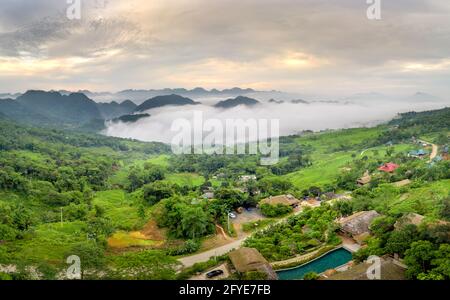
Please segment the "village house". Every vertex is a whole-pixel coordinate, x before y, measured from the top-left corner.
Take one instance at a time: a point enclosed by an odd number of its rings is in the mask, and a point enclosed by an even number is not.
[[[329,272],[329,276],[325,273],[322,279],[329,280],[369,280],[368,273],[368,268],[374,264],[367,261],[356,265],[351,266],[346,270],[339,272]],[[380,280],[404,280],[406,279],[405,275],[406,267],[395,259],[385,256],[387,257],[381,257],[380,274]]]
[[[293,196],[289,194],[285,195],[271,196],[260,201],[258,205],[267,204],[272,205],[274,206],[279,204],[293,207],[294,208],[301,204],[301,201],[297,199]]]
[[[429,154],[429,152],[428,151],[423,149],[418,149],[420,150],[413,150],[408,153],[408,156],[411,157],[418,158],[422,158]]]
[[[372,178],[368,170],[366,170],[366,171],[361,178],[358,179],[357,182],[358,185],[363,186],[369,184],[371,182]]]
[[[406,214],[397,220],[393,227],[396,229],[400,229],[407,225],[414,225],[419,226],[422,222],[425,217],[416,213],[410,213]]]
[[[300,203],[300,206],[305,207],[309,207],[313,208],[318,207],[321,205],[321,201],[320,201],[317,199],[312,198],[308,198]]]
[[[236,271],[242,274],[248,272],[254,271],[261,272],[267,274],[267,279],[272,280],[278,279],[278,276],[269,263],[261,254],[257,249],[244,247],[233,251],[229,253],[229,257],[233,266]]]
[[[399,168],[399,165],[395,164],[396,163],[388,162],[390,163],[386,163],[377,169],[380,171],[382,171],[387,173],[391,173],[395,171],[395,170]]]
[[[370,211],[364,211],[358,212],[352,215],[345,218],[341,218],[338,222],[340,224],[342,232],[355,240],[359,245],[363,244],[365,239],[370,236],[370,232],[369,227],[374,218],[375,218],[381,215],[374,210]]]

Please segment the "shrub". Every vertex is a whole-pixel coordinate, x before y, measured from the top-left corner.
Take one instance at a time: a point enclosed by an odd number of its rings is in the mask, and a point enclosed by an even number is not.
[[[293,211],[292,207],[280,204],[275,205],[263,204],[260,206],[262,214],[267,217],[278,217],[283,216]]]

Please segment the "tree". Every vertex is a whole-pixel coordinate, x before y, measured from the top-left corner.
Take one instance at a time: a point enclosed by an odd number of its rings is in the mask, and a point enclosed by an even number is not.
[[[281,204],[273,205],[267,204],[263,204],[260,206],[261,212],[262,214],[267,217],[277,217],[285,215],[289,213],[293,210],[291,206]]]
[[[431,265],[431,261],[434,255],[434,247],[431,242],[427,241],[420,240],[412,243],[410,249],[406,250],[405,254],[404,261],[408,267],[406,274],[408,278],[413,279],[417,278],[420,273],[425,273],[429,270]]]
[[[153,214],[159,226],[163,227],[167,227],[172,234],[179,238],[190,238],[192,239],[201,237],[212,232],[214,228],[210,211],[200,205],[193,205],[185,199],[178,197],[174,197],[161,201],[153,210]]]
[[[161,181],[156,181],[156,182],[145,185],[143,189],[144,191],[144,200],[148,202],[151,206],[157,203],[163,199],[169,198],[175,194],[175,190],[173,185],[167,182]]]
[[[334,208],[339,212],[341,216],[347,216],[353,213],[353,207],[351,203],[352,202],[347,201],[339,201],[335,204]]]
[[[371,232],[375,234],[376,236],[381,237],[386,233],[392,231],[394,227],[395,220],[393,217],[387,216],[382,216],[375,218],[370,225],[370,228]]]
[[[197,206],[186,206],[182,212],[182,218],[180,223],[182,231],[182,235],[185,237],[194,239],[197,237],[203,236],[209,232],[209,228],[210,222],[209,217],[205,211],[201,207]]]
[[[243,205],[244,197],[244,195],[240,192],[234,189],[226,188],[221,188],[215,193],[215,197],[220,200],[221,200],[222,203],[226,204],[229,208],[230,209],[239,207]]]
[[[385,248],[388,252],[393,254],[396,253],[402,256],[404,255],[406,250],[410,248],[412,242],[416,241],[418,234],[416,225],[407,225],[403,228],[392,232],[387,240]]]

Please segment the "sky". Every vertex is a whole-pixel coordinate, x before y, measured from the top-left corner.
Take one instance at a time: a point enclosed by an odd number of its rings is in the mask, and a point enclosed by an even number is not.
[[[381,0],[381,20],[368,20],[366,12],[369,6],[365,0],[154,0],[81,0],[81,19],[70,20],[65,13],[69,5],[66,0],[0,0],[0,92],[22,92],[29,89],[55,89],[105,91],[116,91],[125,89],[190,88],[198,87],[223,89],[237,86],[262,90],[280,90],[289,92],[316,93],[339,96],[368,92],[395,94],[409,94],[421,91],[448,99],[450,92],[450,0]]]

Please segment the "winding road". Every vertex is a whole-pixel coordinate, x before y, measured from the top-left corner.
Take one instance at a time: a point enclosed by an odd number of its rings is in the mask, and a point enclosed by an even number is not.
[[[276,225],[286,221],[289,217],[294,216],[302,212],[301,208],[293,214],[287,216],[281,219],[274,223],[270,224],[265,227],[258,230],[249,235],[234,241],[230,243],[207,251],[192,255],[181,258],[177,260],[182,263],[184,267],[188,267],[192,266],[196,263],[208,261],[211,257],[220,256],[225,254],[233,250],[241,247],[246,239],[256,233],[265,230],[267,227]]]

